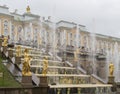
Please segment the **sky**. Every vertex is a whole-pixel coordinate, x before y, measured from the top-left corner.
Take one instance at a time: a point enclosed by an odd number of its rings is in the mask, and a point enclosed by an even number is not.
[[[116,37],[120,38],[120,0],[0,0],[0,5],[6,5],[8,6],[10,11],[12,12],[16,9],[18,9],[18,13],[23,14],[26,10],[26,6],[29,5],[30,5],[31,11],[31,13],[40,15],[42,18],[43,16],[46,17],[51,16],[51,19],[58,21],[63,20],[77,23],[86,26],[88,32],[90,32],[102,34]]]

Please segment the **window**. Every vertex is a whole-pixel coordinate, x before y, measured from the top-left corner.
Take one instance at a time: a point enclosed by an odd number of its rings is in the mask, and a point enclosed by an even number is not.
[[[4,22],[4,36],[8,36],[8,21],[6,19]]]
[[[72,38],[72,33],[70,33],[70,38]]]
[[[14,41],[15,33],[14,29],[15,29],[14,25],[12,25],[11,30],[11,40]]]
[[[72,47],[73,45],[71,44],[73,44],[71,39],[70,44]]]
[[[27,40],[30,41],[31,39],[31,35],[30,37],[31,31],[30,27],[28,27],[27,30]]]
[[[84,36],[84,47],[87,47],[87,38],[88,37]]]
[[[39,29],[35,28],[34,33],[34,42],[37,42],[37,34],[38,30]]]
[[[17,32],[18,36],[18,41],[21,41],[22,39],[22,27],[20,25],[18,28],[18,34]]]

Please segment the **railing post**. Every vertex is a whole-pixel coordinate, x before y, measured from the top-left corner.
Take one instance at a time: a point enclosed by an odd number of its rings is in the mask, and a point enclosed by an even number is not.
[[[68,94],[70,94],[70,88],[68,88],[67,93]]]
[[[98,86],[97,88],[96,86],[95,94],[98,94],[99,92]]]
[[[101,86],[100,90],[100,94],[103,94],[103,88]]]
[[[111,90],[110,87],[106,87],[106,93],[109,94],[110,94]]]
[[[81,92],[81,88],[78,88],[78,94],[82,93]]]
[[[61,89],[59,87],[57,90],[57,94],[60,94]]]

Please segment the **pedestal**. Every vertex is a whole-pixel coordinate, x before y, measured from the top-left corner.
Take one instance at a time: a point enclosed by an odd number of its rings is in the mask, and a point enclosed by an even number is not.
[[[41,76],[40,78],[40,82],[39,86],[40,88],[41,94],[48,94],[48,91],[49,87],[47,81],[47,76]]]
[[[22,76],[22,83],[23,87],[32,87],[32,76]]]
[[[113,76],[108,76],[108,84],[114,84],[115,83],[114,79],[116,78]]]
[[[47,86],[48,86],[47,77],[48,76],[41,76],[40,79],[40,85],[44,86],[42,85]]]
[[[113,86],[111,89],[112,92],[116,92],[116,84],[114,80],[116,78],[113,76],[108,76],[108,84],[112,84]]]
[[[3,53],[6,53],[7,51],[7,46],[3,46]]]
[[[12,58],[13,56],[13,50],[8,50],[8,56]]]
[[[2,42],[3,42],[2,38],[0,38],[0,46],[2,46]]]
[[[15,57],[15,64],[19,65],[20,63],[21,65],[21,57]]]

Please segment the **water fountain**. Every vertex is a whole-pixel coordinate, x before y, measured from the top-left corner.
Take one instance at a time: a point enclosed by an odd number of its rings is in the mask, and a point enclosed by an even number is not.
[[[62,38],[61,45],[62,45],[60,49],[61,49],[63,53],[63,58],[64,56],[63,61],[66,60],[66,31],[65,29],[62,33]]]
[[[53,52],[54,59],[55,61],[56,51],[56,47],[57,45],[56,40],[57,42],[56,33],[56,24],[57,23],[53,22],[53,44],[52,42]]]
[[[33,29],[32,22],[29,23],[30,31],[30,45],[31,45],[33,38]]]
[[[76,44],[76,48],[75,52],[77,61],[76,64],[77,62],[77,68],[81,67],[80,66],[79,59],[78,61],[79,55],[79,25],[77,25],[76,28],[76,40],[75,38]]]
[[[109,70],[109,66],[111,59],[110,61],[111,57],[110,59],[111,54],[109,50],[107,50],[106,53],[107,53],[106,56],[106,62],[105,60],[106,64],[106,72],[105,70],[106,74],[106,81],[108,82]]]
[[[115,42],[113,56],[113,63],[115,67],[114,75],[115,77],[115,81],[118,82],[119,80],[119,75],[120,77],[119,72],[119,60],[120,62],[119,57],[118,44],[119,43]]]
[[[95,55],[96,54],[95,51],[96,42],[95,33],[91,33],[90,35],[91,43],[91,54],[92,62],[93,70],[93,74],[96,74],[96,70],[97,72],[96,68]]]

